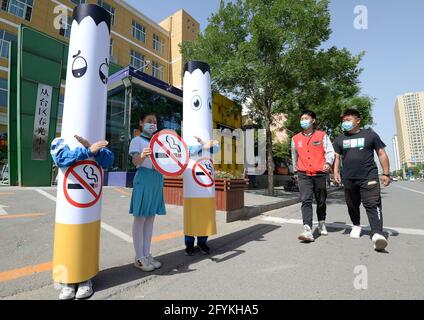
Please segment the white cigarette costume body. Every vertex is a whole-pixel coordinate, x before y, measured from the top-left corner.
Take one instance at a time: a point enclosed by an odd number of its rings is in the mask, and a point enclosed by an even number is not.
[[[70,38],[62,130],[62,138],[65,144],[72,150],[82,145],[73,137],[77,135],[84,137],[91,143],[105,139],[106,122],[107,84],[110,37],[110,16],[108,12],[99,6],[90,4],[83,4],[75,7]],[[100,230],[101,196],[103,172],[92,157],[84,161],[79,161],[70,167],[60,167],[58,175],[58,185],[55,228],[53,270],[53,278],[55,282],[70,283],[77,283],[85,281],[96,275],[99,269],[99,250]]]
[[[184,234],[190,236],[207,236],[216,234],[216,220],[215,189],[213,163],[212,153],[205,151],[200,155],[190,155],[190,159],[187,167],[183,175],[184,205]],[[186,63],[184,70],[183,87],[183,140],[190,146],[200,145],[194,136],[201,138],[204,141],[212,140],[212,112],[211,79],[210,69],[209,65],[203,62],[195,61],[191,61]],[[197,171],[210,181],[199,183],[199,179],[196,175]],[[208,177],[206,172],[208,172],[212,180]]]

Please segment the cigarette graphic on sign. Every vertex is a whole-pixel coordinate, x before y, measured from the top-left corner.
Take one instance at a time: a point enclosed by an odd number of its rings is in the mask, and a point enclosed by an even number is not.
[[[81,4],[74,9],[71,30],[67,68],[62,129],[62,137],[71,150],[82,145],[73,137],[78,134],[91,142],[105,140],[107,89],[107,82],[109,63],[110,25],[110,14],[104,9],[99,6],[91,4]],[[103,171],[93,157],[85,160],[75,162],[70,167],[59,167],[55,225],[53,269],[53,281],[64,283],[79,283],[95,277],[99,270],[99,252],[100,230],[101,199],[103,180]],[[58,269],[67,272],[57,272]],[[63,274],[67,275],[65,280]]]

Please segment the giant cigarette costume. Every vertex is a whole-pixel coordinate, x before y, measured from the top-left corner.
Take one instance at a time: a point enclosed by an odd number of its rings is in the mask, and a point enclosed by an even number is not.
[[[97,5],[83,4],[74,8],[70,40],[65,93],[62,132],[63,143],[67,145],[72,150],[81,146],[74,137],[75,133],[93,143],[105,139],[107,91],[107,81],[109,62],[110,24],[110,16],[107,11]],[[60,167],[58,175],[58,185],[54,242],[53,281],[67,283],[78,283],[88,280],[97,274],[99,269],[99,249],[102,176],[102,171],[92,157],[87,160],[77,162],[71,167]]]
[[[190,146],[200,145],[194,136],[199,137],[204,141],[208,141],[212,139],[212,109],[211,86],[211,77],[209,65],[203,62],[195,61],[191,61],[185,64],[183,83],[183,140]],[[201,155],[191,154],[189,163],[183,175],[184,203],[184,234],[190,236],[207,236],[216,234],[216,226],[215,187],[214,182],[209,186],[203,186],[196,181],[195,171],[202,173],[199,166],[195,163],[200,159],[212,159],[212,155],[208,152],[204,152]],[[207,171],[214,178],[213,166],[207,164],[201,169]]]

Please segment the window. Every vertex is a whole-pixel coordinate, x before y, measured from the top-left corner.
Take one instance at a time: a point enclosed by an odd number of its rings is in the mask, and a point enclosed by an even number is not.
[[[77,5],[85,3],[85,0],[72,0],[70,1]]]
[[[133,50],[131,50],[131,65],[135,68],[140,70],[144,72],[145,56]]]
[[[153,49],[161,53],[163,53],[163,42],[159,37],[158,35],[154,34],[153,35]]]
[[[62,24],[64,28],[61,27],[59,30],[59,34],[67,38],[70,38],[71,29],[72,21],[72,17],[68,16],[67,15],[67,20],[65,24],[63,24],[62,19],[61,19],[60,23],[62,27]]]
[[[163,71],[164,67],[158,63],[154,61],[152,61],[152,76],[153,76],[161,80],[163,80],[164,71],[163,73]]]
[[[132,24],[132,33],[133,37],[143,42],[145,42],[146,36],[146,30],[144,26],[137,23],[138,22],[133,21]]]
[[[33,0],[0,0],[1,2],[1,10],[6,11],[10,13],[28,21],[30,21],[31,20],[33,4]]]
[[[8,105],[8,80],[3,78],[0,78],[0,107],[7,107]]]
[[[103,0],[97,0],[97,4],[102,7],[111,14],[111,25],[114,25],[115,17],[115,8],[110,5]]]
[[[6,58],[7,60],[8,56],[10,43],[12,41],[17,41],[17,37],[14,35],[8,32],[1,29],[0,30],[0,57],[2,58]]]

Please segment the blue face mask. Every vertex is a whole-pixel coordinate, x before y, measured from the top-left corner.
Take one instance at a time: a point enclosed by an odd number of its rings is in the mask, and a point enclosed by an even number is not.
[[[352,121],[344,121],[341,126],[344,131],[351,131],[354,127],[355,129],[355,126]]]
[[[304,129],[309,129],[311,127],[312,123],[312,121],[310,120],[301,120],[300,123],[301,128]]]
[[[144,123],[143,126],[143,132],[148,135],[152,135],[157,129],[156,124],[148,123]]]

